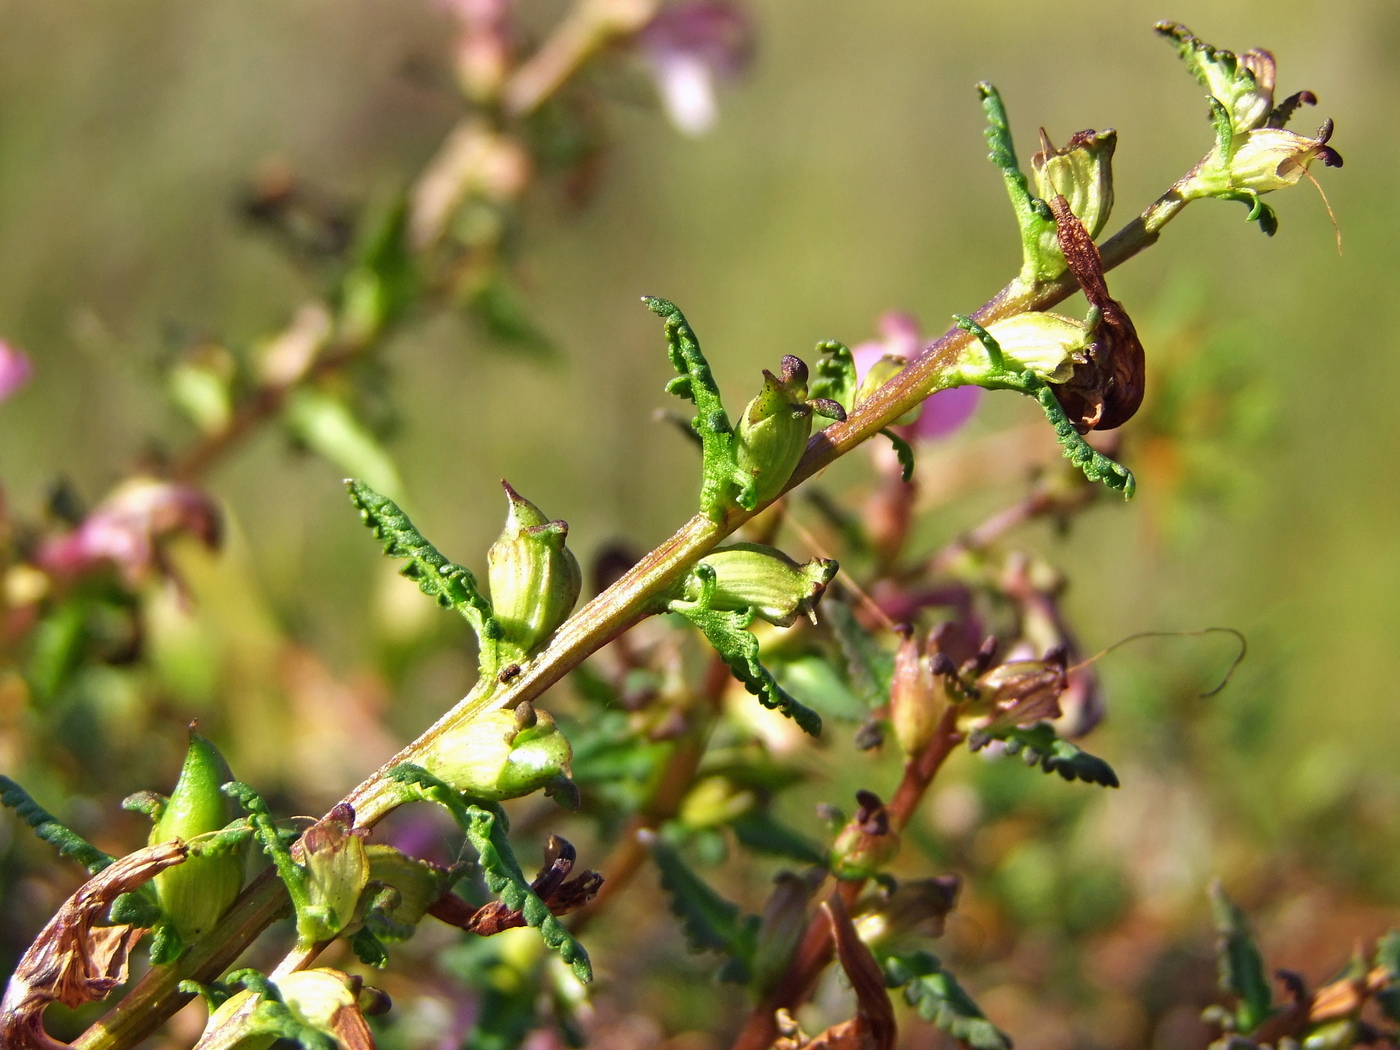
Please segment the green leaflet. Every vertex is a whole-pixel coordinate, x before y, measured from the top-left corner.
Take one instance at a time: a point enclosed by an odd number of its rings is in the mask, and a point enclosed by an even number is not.
[[[912,479],[915,467],[915,461],[913,449],[910,443],[889,428],[884,428],[879,432],[889,439],[894,449],[901,468],[901,478],[904,482],[908,482]]]
[[[696,404],[696,415],[692,424],[702,443],[702,484],[700,501],[701,511],[714,522],[722,521],[736,494],[734,433],[709,365],[703,355],[693,331],[679,309],[669,300],[644,296],[643,301],[649,309],[664,319],[669,358],[679,375],[667,385],[667,392]]]
[[[688,945],[693,952],[714,951],[728,956],[730,960],[722,972],[722,979],[746,981],[753,958],[760,921],[757,915],[744,915],[738,905],[723,898],[689,867],[676,849],[653,834],[647,844],[660,873],[662,886],[671,895],[671,911],[681,923]]]
[[[532,889],[517,861],[506,835],[508,824],[502,811],[495,807],[489,809],[466,801],[462,795],[420,767],[405,763],[390,771],[390,778],[414,790],[420,798],[442,804],[452,815],[476,851],[489,888],[510,908],[521,913],[529,926],[537,928],[546,945],[557,952],[581,982],[588,983],[592,978],[591,964],[586,951]]]
[[[848,603],[829,595],[823,607],[823,620],[835,639],[841,652],[846,677],[852,689],[872,710],[885,704],[889,699],[893,673],[893,655],[879,648],[871,634],[860,625]]]
[[[343,400],[315,387],[300,387],[288,397],[285,408],[285,419],[295,435],[311,449],[341,470],[363,479],[380,491],[401,499],[404,488],[398,469],[392,457],[380,441]]]
[[[828,860],[827,851],[806,836],[776,818],[768,808],[750,810],[732,821],[730,825],[740,843],[749,850],[774,856],[786,857],[810,865],[825,865]]]
[[[979,750],[994,739],[1005,741],[1007,755],[1021,754],[1027,765],[1038,765],[1045,773],[1056,773],[1068,781],[1078,780],[1107,787],[1119,787],[1119,779],[1107,762],[1058,737],[1050,724],[1042,722],[1030,727],[1015,727],[998,731],[993,735],[975,731],[969,735],[969,745],[973,751]]]
[[[1055,396],[1052,385],[1030,371],[1015,373],[1007,370],[986,387],[1014,390],[1033,398],[1040,404],[1054,430],[1065,457],[1078,467],[1090,481],[1100,482],[1110,488],[1123,492],[1125,499],[1131,499],[1135,493],[1136,483],[1132,471],[1091,447],[1078,432]],[[957,326],[974,335],[988,353],[993,369],[1006,369],[1005,359],[999,344],[984,328],[970,317],[955,315]]]
[[[667,608],[683,616],[699,629],[738,679],[764,706],[780,711],[810,735],[820,736],[822,721],[817,713],[799,702],[779,686],[773,676],[759,661],[760,646],[756,637],[747,629],[755,618],[754,610],[724,611],[710,608],[706,595],[713,590],[714,571],[702,564],[695,567],[694,574],[704,578],[708,569],[709,588],[704,589],[698,601],[672,600]]]
[[[1030,193],[1028,181],[1018,164],[1005,107],[997,89],[987,81],[976,85],[988,122],[985,135],[990,150],[989,159],[1000,170],[1019,225],[1023,249],[1023,266],[1020,279],[1029,286],[1056,277],[1065,270],[1065,262],[1058,250],[1045,251],[1043,234],[1054,229],[1054,220],[1045,203]]]
[[[1272,1003],[1272,993],[1261,954],[1254,942],[1244,913],[1227,897],[1218,879],[1210,888],[1212,909],[1218,934],[1217,947],[1218,980],[1220,989],[1237,997],[1234,1019],[1235,1031],[1247,1036],[1276,1013]]]
[[[817,345],[818,359],[813,369],[808,391],[813,398],[826,398],[837,402],[848,412],[853,411],[857,385],[857,372],[851,352],[844,344],[836,341],[823,341]]]
[[[987,1019],[974,1001],[936,957],[925,951],[888,957],[884,964],[886,983],[889,988],[903,988],[905,1001],[917,1009],[921,1017],[972,1050],[1011,1050],[1012,1040]]]
[[[1390,979],[1386,987],[1374,996],[1386,1017],[1393,1021],[1400,1022],[1400,932],[1391,930],[1378,940],[1374,965],[1385,969]]]
[[[114,859],[59,822],[28,795],[19,784],[7,777],[0,775],[0,803],[13,810],[34,832],[37,837],[55,847],[61,857],[71,857],[84,867],[90,875],[96,875],[110,865]]]
[[[351,500],[360,511],[361,518],[381,542],[385,555],[409,561],[400,573],[418,584],[420,590],[436,600],[441,607],[453,609],[465,618],[479,639],[482,678],[493,678],[501,665],[507,662],[509,646],[504,640],[502,629],[494,617],[491,604],[481,593],[474,575],[464,567],[450,561],[422,536],[404,512],[391,500],[381,495],[362,482],[353,479],[346,482]]]

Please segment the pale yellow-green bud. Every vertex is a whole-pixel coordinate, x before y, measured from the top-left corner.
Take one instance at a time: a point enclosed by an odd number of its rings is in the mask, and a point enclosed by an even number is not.
[[[164,870],[153,879],[158,902],[184,944],[191,944],[209,930],[237,896],[243,881],[246,849],[241,848],[207,856],[191,855],[184,863]],[[222,785],[234,779],[223,757],[212,743],[192,731],[186,758],[178,782],[150,833],[149,844],[154,845],[176,839],[188,842],[197,836],[221,830],[233,817],[231,801],[220,791]]]
[[[488,578],[494,614],[503,629],[505,638],[527,653],[539,647],[569,615],[581,592],[582,574],[576,558],[566,545],[568,523],[548,520],[539,509],[503,482],[509,503],[508,515],[504,530],[488,552]]]
[[[678,814],[678,820],[685,827],[692,830],[725,825],[753,808],[757,800],[752,791],[739,789],[728,777],[712,776],[698,782],[686,796]]]
[[[568,740],[547,712],[535,710],[524,702],[515,709],[489,711],[435,739],[422,762],[427,770],[460,792],[479,798],[496,801],[524,796],[542,788],[567,788],[572,752]]]
[[[1076,364],[1093,341],[1094,326],[1049,312],[1026,312],[991,323],[986,329],[1001,349],[1006,369],[1015,372],[1030,371],[1050,382],[1063,382],[1072,376]],[[982,376],[991,373],[991,360],[980,342],[972,341],[964,352],[961,364],[963,374],[974,384]]]
[[[912,760],[919,755],[933,737],[947,701],[941,683],[932,673],[927,658],[911,632],[903,638],[896,654],[890,694],[890,716],[896,739],[907,759]]]
[[[299,917],[299,936],[305,944],[333,938],[353,920],[360,896],[368,882],[370,867],[363,839],[363,833],[354,829],[354,810],[343,803],[336,806],[327,816],[310,827],[302,837],[308,906]]]
[[[887,382],[907,366],[907,361],[902,357],[892,354],[886,354],[873,364],[862,379],[854,398],[854,404],[858,406],[870,397]],[[895,421],[896,425],[910,425],[918,419],[921,404],[905,414]]]
[[[699,564],[714,571],[714,587],[709,596],[709,606],[715,609],[739,611],[752,608],[759,617],[778,626],[790,626],[801,616],[811,614],[838,568],[837,563],[829,559],[815,559],[799,564],[779,550],[759,544],[741,543],[717,550],[702,558]],[[689,601],[699,601],[707,588],[703,575],[693,570],[684,584],[684,597]]]
[[[298,1021],[333,1037],[340,1046],[352,1050],[362,1047],[371,1050],[374,1044],[360,1009],[360,983],[357,979],[335,970],[320,968],[293,972],[279,979],[275,984],[283,1001]]]
[[[1060,195],[1066,199],[1072,212],[1079,218],[1091,238],[1097,237],[1107,223],[1114,201],[1112,159],[1116,143],[1116,131],[1110,129],[1100,132],[1087,130],[1076,133],[1063,148],[1056,148],[1041,129],[1041,150],[1034,154],[1032,164],[1038,197],[1048,201]],[[1054,229],[1047,231],[1048,248],[1058,248]]]

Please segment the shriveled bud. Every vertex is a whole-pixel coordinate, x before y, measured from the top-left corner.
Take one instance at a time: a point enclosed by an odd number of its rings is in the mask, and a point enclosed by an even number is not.
[[[933,737],[946,700],[913,633],[906,630],[896,654],[890,694],[890,715],[896,737],[905,756],[911,760],[920,753]]]
[[[572,753],[568,740],[547,712],[534,710],[527,702],[512,710],[495,710],[481,715],[437,738],[424,758],[424,767],[462,793],[484,799],[496,801],[525,796],[541,788],[571,790],[569,776]]]
[[[363,839],[365,830],[354,828],[355,811],[347,804],[341,803],[304,833],[302,838],[308,904],[298,915],[298,935],[304,944],[333,938],[352,921],[361,894],[369,880],[370,866]]]
[[[752,608],[759,617],[778,626],[790,626],[801,616],[811,614],[838,568],[835,560],[818,558],[799,564],[779,550],[759,544],[741,543],[711,552],[698,563],[713,571],[713,588],[708,594],[709,608],[737,611]],[[693,570],[684,583],[684,597],[689,601],[699,601],[706,597],[707,575]]]
[[[1059,648],[1041,659],[1012,660],[987,670],[976,679],[976,687],[979,698],[968,707],[969,720],[979,728],[990,730],[1008,726],[1027,726],[1059,718],[1062,713],[1059,701],[1067,686],[1064,650]]]
[[[206,856],[191,855],[183,864],[162,871],[153,881],[159,904],[184,944],[194,943],[216,923],[242,888],[246,854],[242,848]],[[220,830],[234,818],[232,802],[220,791],[221,785],[234,779],[222,755],[212,743],[191,730],[189,746],[183,768],[170,797],[152,828],[148,844],[153,845],[177,839],[188,842],[197,836]]]
[[[801,457],[810,435],[812,423],[812,407],[807,404],[807,367],[799,358],[788,356],[783,359],[782,379],[764,370],[764,387],[746,406],[736,430],[736,464],[741,473],[753,479],[752,495],[753,505],[769,501],[780,493]]]
[[[858,808],[851,820],[842,830],[833,844],[831,855],[831,872],[839,879],[864,879],[872,877],[897,855],[900,842],[899,833],[892,828],[888,812],[880,798],[870,791],[863,790],[856,793]]]
[[[369,880],[395,888],[399,895],[399,902],[392,912],[395,921],[410,925],[418,924],[428,910],[449,888],[451,879],[450,871],[427,861],[412,857],[391,846],[376,844],[366,846],[365,850],[369,865]]]
[[[1055,147],[1041,128],[1041,150],[1034,154],[1032,164],[1038,196],[1046,200],[1059,196],[1064,197],[1091,237],[1097,237],[1107,223],[1114,201],[1112,169],[1112,159],[1116,143],[1116,131],[1109,129],[1101,132],[1086,130],[1075,133],[1063,148]],[[1057,248],[1053,230],[1046,235],[1045,249]]]
[[[560,520],[549,521],[538,508],[502,482],[510,505],[505,528],[488,553],[488,577],[494,613],[507,639],[528,653],[544,642],[572,611],[581,590],[582,574],[576,558],[566,545],[568,525]]]

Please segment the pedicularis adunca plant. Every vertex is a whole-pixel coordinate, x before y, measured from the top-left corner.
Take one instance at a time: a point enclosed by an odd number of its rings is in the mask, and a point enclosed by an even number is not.
[[[486,555],[485,583],[425,539],[399,505],[396,474],[332,380],[355,372],[415,302],[464,301],[495,325],[522,334],[503,235],[537,166],[534,117],[571,74],[615,42],[645,48],[682,127],[709,120],[703,81],[742,53],[743,20],[721,3],[581,2],[537,53],[517,59],[508,4],[461,2],[460,79],[474,106],[412,193],[350,252],[344,231],[287,184],[264,189],[253,211],[330,260],[328,291],[251,360],[208,350],[176,363],[171,385],[204,436],[154,475],[130,480],[62,535],[32,534],[5,547],[7,660],[28,654],[23,688],[48,696],[91,651],[97,612],[138,618],[136,586],[166,572],[163,537],[182,530],[216,544],[217,513],[195,484],[205,467],[263,419],[283,419],[304,444],[374,475],[347,483],[350,500],[374,540],[445,614],[461,616],[475,636],[479,675],[467,696],[320,819],[283,816],[196,731],[170,797],[143,792],[126,803],[152,820],[148,845],[115,858],[81,839],[8,778],[2,797],[38,834],[91,875],[49,922],[13,972],[0,1016],[4,1046],[52,1050],[45,1010],[94,1003],[126,983],[134,960],[146,969],[72,1047],[120,1050],[137,1046],[196,995],[210,1007],[199,1048],[267,1047],[279,1039],[308,1048],[408,1045],[374,980],[422,923],[449,924],[482,949],[456,965],[476,1008],[450,1039],[471,1047],[515,1047],[533,1031],[576,1042],[588,1034],[589,930],[639,936],[634,916],[606,925],[617,891],[653,864],[691,949],[715,954],[720,977],[747,990],[750,1012],[714,1026],[738,1048],[892,1048],[915,1015],[968,1047],[997,1050],[1011,1044],[927,946],[957,904],[958,877],[912,869],[900,841],[943,764],[959,747],[1020,758],[1083,792],[1119,785],[1112,767],[1075,744],[1101,717],[1097,684],[1058,608],[1062,579],[1039,559],[997,548],[1009,528],[1037,516],[1071,516],[1104,488],[1132,498],[1136,482],[1110,433],[1133,418],[1145,396],[1148,351],[1105,275],[1149,245],[1189,202],[1207,197],[1240,202],[1267,235],[1278,225],[1266,195],[1300,182],[1314,161],[1340,167],[1327,120],[1312,137],[1285,127],[1310,93],[1276,99],[1273,56],[1216,50],[1174,23],[1157,26],[1207,92],[1213,136],[1201,161],[1112,236],[1114,131],[1080,131],[1059,146],[1045,136],[1024,170],[997,89],[979,84],[992,163],[1004,181],[1023,248],[1019,269],[1003,289],[928,345],[882,356],[825,341],[806,359],[785,355],[736,414],[725,406],[697,334],[672,301],[644,297],[676,373],[667,391],[695,409],[684,428],[698,448],[698,513],[651,553],[602,571],[599,593],[576,609],[586,583],[566,526],[506,484],[504,530]],[[916,442],[965,410],[967,388],[1014,391],[1037,402],[1069,463],[1040,477],[1027,497],[941,551],[916,553],[910,541]],[[1392,935],[1336,983],[1312,992],[1291,976],[1279,1006],[1239,910],[1217,889],[1222,987],[1231,1001],[1210,1013],[1225,1045],[1344,1047],[1381,1034],[1361,1013],[1372,1000],[1400,1020],[1400,945]],[[850,813],[824,805],[821,824],[800,828],[778,803],[809,767],[790,732],[731,701],[734,682],[816,744],[839,721],[856,724],[853,765],[876,748],[902,756],[901,778],[858,790]],[[540,792],[576,815],[528,809],[530,840],[551,820],[592,820],[605,853],[583,868],[573,845],[551,834],[533,879],[516,858],[505,803]],[[814,493],[820,541],[794,518],[796,490],[833,461],[873,438],[877,486],[862,508]],[[380,821],[404,807],[437,807],[457,826],[463,861],[444,865],[373,838]],[[704,860],[734,849],[785,861],[763,906],[749,914],[701,875]],[[851,1017],[809,1037],[795,1015],[833,963],[855,992]],[[571,674],[578,702],[552,715],[545,694]],[[1090,304],[1083,319],[1050,311],[1078,291]],[[28,366],[7,346],[7,393]],[[697,638],[706,659],[682,658]]]

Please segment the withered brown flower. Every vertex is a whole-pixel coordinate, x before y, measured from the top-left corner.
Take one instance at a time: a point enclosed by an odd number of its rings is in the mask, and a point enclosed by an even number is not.
[[[67,1045],[49,1036],[42,1025],[46,1006],[56,1002],[71,1008],[101,999],[127,979],[129,954],[147,930],[133,925],[96,926],[116,897],[139,887],[160,872],[186,860],[189,848],[178,840],[154,845],[120,858],[85,883],[68,899],[37,937],[14,972],[0,1006],[0,1045],[12,1050],[66,1050]]]
[[[1079,432],[1114,429],[1130,420],[1142,403],[1145,390],[1145,354],[1133,324],[1123,306],[1109,295],[1102,260],[1096,245],[1063,196],[1055,196],[1049,203],[1056,220],[1058,241],[1067,263],[1089,302],[1099,315],[1091,344],[1079,356],[1070,379],[1050,387]]]

